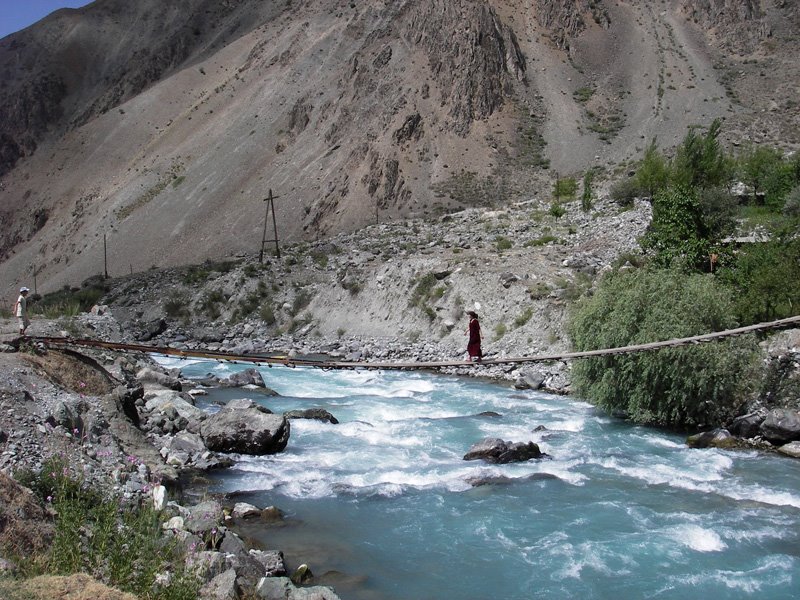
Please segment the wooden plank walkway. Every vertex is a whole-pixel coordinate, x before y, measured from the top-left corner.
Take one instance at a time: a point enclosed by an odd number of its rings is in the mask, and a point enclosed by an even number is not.
[[[800,315],[783,319],[744,327],[677,339],[614,348],[533,356],[490,358],[477,363],[466,360],[420,362],[361,362],[305,359],[285,356],[269,356],[247,355],[198,349],[194,350],[184,350],[166,347],[111,342],[99,340],[56,337],[29,337],[24,339],[44,344],[49,347],[83,347],[166,355],[182,358],[199,358],[217,361],[239,362],[296,367],[312,367],[326,369],[358,369],[391,370],[434,369],[452,367],[468,367],[560,361],[656,350],[666,348],[705,343],[725,338],[769,330],[800,326]],[[17,338],[13,343],[17,344],[24,338]]]

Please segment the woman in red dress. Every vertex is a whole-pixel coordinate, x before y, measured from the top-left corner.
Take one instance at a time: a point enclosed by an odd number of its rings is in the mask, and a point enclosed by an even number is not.
[[[467,332],[469,336],[467,350],[471,360],[476,362],[481,361],[482,357],[480,326],[477,313],[473,311],[467,311],[467,315],[470,317],[469,326]]]

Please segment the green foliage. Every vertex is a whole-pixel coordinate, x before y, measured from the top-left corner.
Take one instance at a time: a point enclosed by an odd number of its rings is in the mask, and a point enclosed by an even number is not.
[[[495,340],[501,339],[507,332],[507,326],[503,323],[499,323],[494,327]]]
[[[642,160],[637,170],[635,180],[638,190],[646,192],[647,196],[652,197],[656,192],[666,188],[669,182],[670,174],[669,166],[666,159],[658,150],[655,139],[653,139],[646,149]]]
[[[653,214],[651,224],[641,243],[642,247],[655,253],[654,259],[657,265],[668,267],[680,259],[691,268],[699,268],[703,265],[711,247],[711,243],[706,235],[707,231],[700,203],[695,193],[689,189],[676,187],[661,191],[653,198]]]
[[[310,255],[314,263],[321,269],[325,269],[328,264],[328,256],[325,252],[319,251],[311,251]]]
[[[533,314],[533,309],[530,307],[528,307],[519,315],[515,318],[514,322],[514,326],[518,328],[523,326],[532,318]]]
[[[561,217],[566,214],[566,210],[562,204],[556,201],[552,203],[548,212],[552,216],[557,219]]]
[[[637,422],[678,427],[693,427],[722,422],[736,414],[746,397],[745,384],[758,366],[757,345],[751,337],[741,337],[711,343],[621,355],[587,358],[575,362],[572,373],[577,392],[609,412],[622,411]],[[735,327],[734,306],[729,290],[715,282],[713,276],[698,274],[687,275],[677,270],[638,270],[628,273],[615,272],[603,280],[593,295],[580,301],[571,315],[568,329],[574,346],[579,351],[618,347],[691,336]]]
[[[578,102],[584,104],[593,96],[594,92],[594,88],[584,86],[575,90],[573,93],[573,98]]]
[[[584,212],[589,212],[592,208],[592,185],[595,174],[593,170],[589,170],[584,174],[583,181],[583,186],[581,200],[581,207]]]
[[[189,301],[186,295],[181,293],[178,293],[164,301],[163,308],[165,313],[169,318],[188,319],[191,317],[191,312],[189,308]]]
[[[528,292],[532,300],[540,300],[546,297],[550,294],[551,290],[549,285],[542,281],[539,281],[529,287]]]
[[[778,237],[767,242],[749,244],[739,249],[735,256],[735,262],[728,267],[720,269],[718,276],[736,291],[735,313],[742,323],[750,324],[778,319],[796,315],[800,310],[800,240],[788,236],[784,238]]]
[[[721,123],[720,119],[715,119],[703,136],[697,133],[697,128],[690,129],[682,143],[677,149],[675,158],[672,163],[670,180],[673,185],[691,188],[710,187],[719,187],[729,184],[733,171],[732,161],[726,156],[717,139],[721,129]]]
[[[220,275],[230,272],[238,265],[240,261],[207,261],[200,265],[192,265],[184,272],[183,279],[183,283],[187,285],[201,284],[205,282],[211,277],[212,273],[217,273]]]
[[[504,236],[499,235],[495,237],[495,246],[497,250],[501,252],[505,250],[511,249],[513,246],[513,241]]]
[[[774,178],[775,172],[779,170],[783,161],[781,153],[776,149],[770,147],[749,145],[744,148],[738,157],[736,170],[739,177],[753,189],[754,201],[763,193],[767,180]]]
[[[268,303],[264,303],[261,307],[259,313],[260,318],[266,325],[271,326],[276,323],[276,318],[272,306]]]
[[[296,315],[307,306],[312,301],[312,297],[306,290],[302,289],[297,289],[292,304],[290,315],[294,317]]]
[[[103,298],[110,288],[107,281],[102,276],[96,276],[85,280],[80,288],[72,288],[65,285],[61,290],[48,294],[37,300],[35,296],[31,298],[32,302],[29,305],[29,311],[34,314],[41,314],[51,319],[66,316],[75,316],[80,313],[88,311]]]
[[[633,206],[635,199],[646,195],[636,178],[629,177],[618,181],[613,184],[610,189],[610,195],[612,199],[624,208]]]
[[[212,320],[218,319],[221,315],[220,305],[224,304],[228,300],[220,290],[210,290],[204,294],[199,303],[198,307],[203,314]]]
[[[33,490],[42,502],[52,506],[56,515],[54,539],[48,554],[43,560],[34,559],[26,561],[28,570],[24,575],[35,576],[43,573],[63,575],[85,572],[109,585],[142,598],[157,600],[189,600],[196,597],[200,583],[185,571],[183,557],[175,543],[162,535],[160,514],[148,507],[124,507],[115,499],[108,499],[86,486],[77,478],[71,475],[68,464],[61,458],[49,458],[38,473],[25,472],[16,474],[19,482]],[[155,586],[156,574],[169,569],[175,574],[170,582]]]
[[[547,234],[525,242],[524,247],[535,247],[547,245],[549,243],[558,241],[558,238],[552,235]]]
[[[571,177],[563,178],[557,179],[554,185],[553,193],[556,199],[565,198],[571,199],[575,197],[578,187],[577,181]]]
[[[784,201],[783,212],[784,215],[789,217],[796,218],[800,217],[800,186],[795,186],[787,195]]]
[[[490,206],[497,202],[504,203],[509,194],[508,185],[504,178],[482,177],[477,173],[469,171],[462,171],[452,175],[448,180],[435,184],[431,187],[435,193],[448,196],[460,204],[470,206]]]

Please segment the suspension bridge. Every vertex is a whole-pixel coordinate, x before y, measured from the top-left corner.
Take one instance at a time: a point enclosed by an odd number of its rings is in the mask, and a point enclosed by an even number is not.
[[[225,362],[279,365],[290,367],[311,367],[325,369],[417,370],[430,370],[455,367],[471,367],[563,361],[583,358],[619,355],[707,343],[736,336],[800,326],[800,315],[743,327],[676,339],[613,348],[515,357],[511,356],[487,358],[477,363],[469,360],[419,361],[347,361],[287,356],[274,356],[205,350],[201,348],[191,349],[179,349],[166,346],[145,345],[89,339],[77,339],[66,337],[31,336],[14,340],[13,344],[17,346],[26,341],[41,344],[50,348],[90,348],[163,355],[184,358],[195,358]]]

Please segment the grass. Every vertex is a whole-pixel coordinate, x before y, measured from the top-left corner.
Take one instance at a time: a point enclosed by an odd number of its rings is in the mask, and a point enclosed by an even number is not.
[[[41,298],[36,295],[32,296],[29,309],[32,314],[40,314],[49,319],[55,319],[61,317],[71,317],[90,310],[94,305],[98,303],[109,290],[109,286],[101,276],[96,276],[86,280],[80,288],[66,286],[58,291],[47,294]]]
[[[743,229],[750,230],[757,228],[763,228],[769,231],[773,231],[779,229],[786,221],[786,217],[782,214],[767,206],[745,205],[739,208],[738,215],[742,222]]]
[[[55,514],[55,530],[51,547],[41,554],[18,561],[21,566],[20,577],[26,579],[43,575],[67,575],[90,572],[94,578],[108,585],[146,600],[188,600],[196,598],[200,583],[185,571],[183,554],[175,543],[161,533],[161,514],[146,505],[142,507],[122,506],[117,499],[107,498],[75,477],[64,459],[56,457],[47,460],[38,474],[28,471],[18,472],[15,477],[19,483],[31,489],[42,503],[52,506]],[[169,582],[155,585],[156,575],[168,570],[174,575]]]
[[[518,328],[523,326],[532,318],[533,314],[533,309],[529,307],[529,308],[525,309],[522,313],[515,318],[514,322],[514,326]]]
[[[526,241],[524,245],[526,247],[537,247],[546,245],[550,243],[557,242],[558,238],[552,235],[547,234],[531,240]]]

